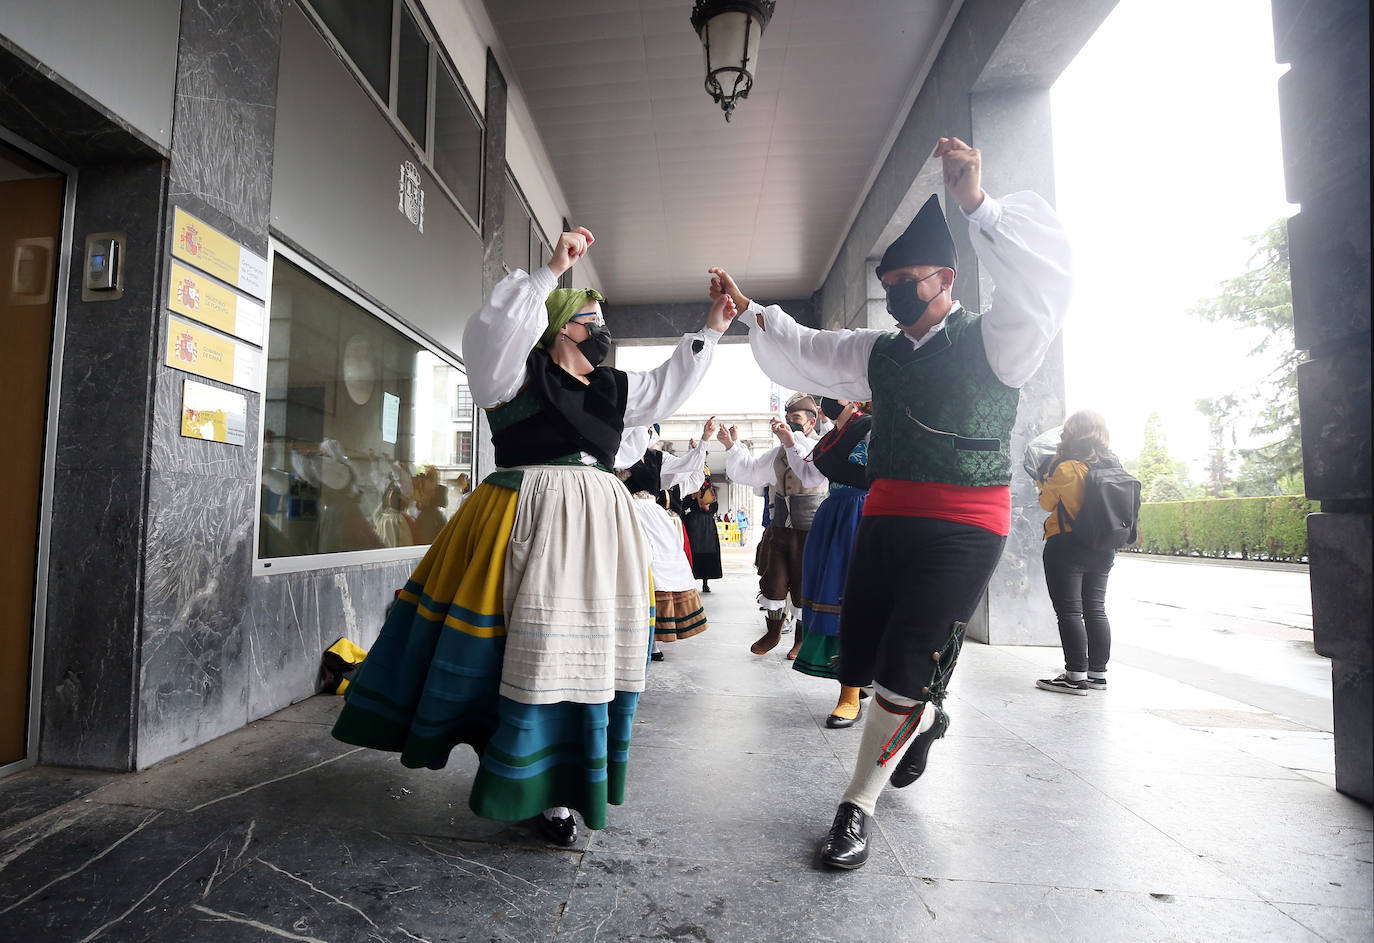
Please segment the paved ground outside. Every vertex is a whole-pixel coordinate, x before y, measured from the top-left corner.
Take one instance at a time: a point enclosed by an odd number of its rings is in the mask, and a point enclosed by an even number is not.
[[[727,553],[728,575],[706,599],[713,627],[701,637],[667,646],[667,661],[656,664],[636,722],[628,802],[569,852],[547,848],[524,826],[480,821],[465,806],[476,760],[465,751],[442,772],[404,770],[393,757],[340,745],[327,736],[339,700],[316,697],[145,772],[118,776],[39,768],[0,781],[0,941],[90,941],[704,941],[1340,941],[1374,939],[1370,810],[1331,788],[1329,672],[1313,653],[1302,571],[1123,558],[1109,599],[1117,640],[1109,691],[1083,698],[1038,691],[1032,682],[1058,668],[1058,650],[967,645],[953,681],[950,735],[935,745],[926,777],[879,800],[871,861],[854,874],[819,870],[813,854],[849,776],[860,730],[825,730],[836,686],[789,670],[781,649],[761,658],[746,651],[760,630],[747,550]]]

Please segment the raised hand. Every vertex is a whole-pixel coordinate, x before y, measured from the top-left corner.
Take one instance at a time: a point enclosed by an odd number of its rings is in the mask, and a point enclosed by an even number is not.
[[[702,441],[706,441],[710,439],[717,429],[716,419],[712,415],[705,423],[703,427],[702,437]]]
[[[723,334],[729,327],[739,312],[732,297],[728,294],[718,292],[713,294],[713,303],[708,315],[707,327]]]
[[[737,440],[737,427],[733,426],[727,429],[722,423],[717,430],[717,440],[728,450],[733,448]]]
[[[547,265],[556,277],[562,275],[576,264],[586,253],[596,239],[591,232],[583,227],[577,227],[571,231],[562,233]]]
[[[738,312],[744,312],[752,302],[740,290],[732,278],[723,268],[714,267],[707,270],[713,276],[710,289],[710,295],[713,301],[723,294],[731,297]]]
[[[786,422],[775,416],[770,421],[770,429],[784,447],[789,448],[795,446],[795,439],[792,430]]]
[[[932,156],[942,158],[943,182],[965,213],[971,213],[982,204],[984,193],[981,187],[981,153],[979,149],[972,147],[956,137],[948,138],[941,137],[938,141]]]

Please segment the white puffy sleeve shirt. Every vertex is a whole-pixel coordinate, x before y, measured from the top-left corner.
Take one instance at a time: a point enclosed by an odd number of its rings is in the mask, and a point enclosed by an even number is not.
[[[987,268],[997,292],[983,315],[983,336],[989,364],[1002,383],[1018,389],[1036,373],[1066,317],[1072,292],[1072,254],[1066,232],[1051,206],[1032,191],[1021,191],[997,200],[990,196],[968,217],[972,242],[980,263]],[[740,318],[750,330],[750,346],[761,369],[774,381],[785,387],[850,400],[867,400],[873,396],[867,377],[868,359],[877,340],[888,332],[871,329],[828,331],[802,327],[776,305],[764,307],[754,302]],[[946,325],[943,320],[912,345],[919,348]]]
[[[556,278],[546,265],[533,273],[516,270],[502,280],[464,330],[463,355],[474,403],[488,410],[513,399],[528,380],[525,360],[548,325],[544,301],[556,285]],[[677,411],[705,376],[721,333],[707,328],[684,336],[671,356],[661,366],[649,371],[628,371],[627,404],[624,419],[626,427],[647,425],[666,419]],[[693,349],[696,341],[701,342],[699,351]]]
[[[661,486],[665,491],[676,485],[681,486],[681,494],[686,495],[694,493],[703,486],[705,478],[704,472],[709,442],[702,441],[679,457],[664,453],[661,471]]]
[[[815,440],[797,436],[792,447],[786,449],[780,444],[757,456],[752,456],[744,445],[738,442],[726,452],[726,476],[733,482],[758,489],[769,486],[778,486],[774,463],[780,449],[785,452],[789,466],[807,488],[826,483],[826,479],[813,465],[805,460],[815,446]]]

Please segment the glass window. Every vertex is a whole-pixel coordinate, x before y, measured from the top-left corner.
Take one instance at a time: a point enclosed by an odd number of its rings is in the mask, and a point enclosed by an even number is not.
[[[389,100],[392,18],[393,0],[310,0],[311,4],[339,44],[383,101]]]
[[[401,6],[396,115],[422,149],[426,148],[429,76],[429,43],[409,7],[404,2]]]
[[[437,174],[450,188],[462,206],[475,221],[480,218],[480,183],[482,167],[482,147],[483,135],[481,125],[461,93],[457,82],[447,67],[441,64],[437,67],[435,97],[434,138],[434,167]]]
[[[277,558],[430,544],[470,489],[471,449],[466,460],[456,445],[458,433],[473,430],[472,413],[460,418],[451,404],[466,378],[462,371],[277,253],[273,260],[267,389],[264,404],[259,558]]]
[[[504,233],[504,262],[509,270],[521,269],[530,270],[529,243],[530,219],[523,202],[508,173],[505,177]]]

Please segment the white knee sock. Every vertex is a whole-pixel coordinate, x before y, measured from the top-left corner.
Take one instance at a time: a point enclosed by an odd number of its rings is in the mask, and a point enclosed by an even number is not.
[[[923,702],[900,696],[880,685],[875,685],[875,694],[868,709],[853,778],[841,801],[850,802],[872,816],[879,795],[887,783],[892,769],[889,761],[900,758],[904,747],[911,737],[930,728],[934,724],[935,712],[923,709]]]
[[[563,819],[571,815],[571,810],[566,807],[552,807],[545,810],[543,814],[545,818],[550,820],[557,819]]]

